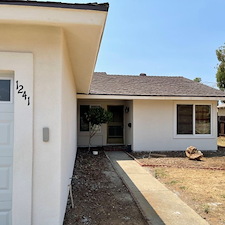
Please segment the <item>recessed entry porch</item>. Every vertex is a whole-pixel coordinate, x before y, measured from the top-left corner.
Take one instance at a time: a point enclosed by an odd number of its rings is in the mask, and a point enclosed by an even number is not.
[[[132,145],[132,140],[133,136],[132,127],[133,118],[132,107],[132,101],[114,100],[85,100],[81,99],[83,100],[78,100],[77,115],[77,120],[78,128],[77,126],[78,134],[78,147],[88,147],[89,129],[89,125],[83,121],[83,117],[84,113],[88,111],[92,107],[101,107],[113,113],[113,117],[112,121],[107,124],[103,124],[97,133],[92,139],[91,143],[93,147],[97,146],[116,145]]]

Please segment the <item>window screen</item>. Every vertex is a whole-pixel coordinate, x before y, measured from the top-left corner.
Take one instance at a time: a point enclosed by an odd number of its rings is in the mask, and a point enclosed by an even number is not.
[[[177,105],[177,134],[193,134],[193,105]]]
[[[210,105],[196,105],[195,108],[195,134],[210,134],[211,132],[211,109]]]

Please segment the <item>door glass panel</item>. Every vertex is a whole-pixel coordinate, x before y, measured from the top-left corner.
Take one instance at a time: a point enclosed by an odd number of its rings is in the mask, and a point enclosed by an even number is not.
[[[12,81],[8,80],[0,80],[0,101],[10,101],[10,82]]]
[[[123,137],[123,130],[122,126],[110,126],[109,129],[109,135],[108,133],[109,137]]]
[[[111,120],[108,124],[108,132],[107,143],[110,144],[123,144],[123,106],[108,106],[108,111],[112,112],[113,116],[112,121]]]

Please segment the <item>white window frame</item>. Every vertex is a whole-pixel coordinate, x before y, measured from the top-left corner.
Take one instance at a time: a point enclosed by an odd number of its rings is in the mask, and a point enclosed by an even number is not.
[[[174,138],[212,138],[213,136],[213,132],[212,128],[213,119],[212,114],[213,116],[212,105],[211,103],[192,103],[176,102],[174,105],[174,116],[175,114],[174,123]],[[177,105],[192,105],[193,107],[193,134],[177,134]],[[210,134],[195,134],[195,109],[196,105],[205,105],[210,106]]]
[[[14,101],[14,96],[13,91],[14,87],[13,72],[7,74],[7,71],[4,75],[3,73],[3,77],[0,72],[0,80],[10,80],[10,101],[0,101],[1,104],[6,104],[13,103]]]

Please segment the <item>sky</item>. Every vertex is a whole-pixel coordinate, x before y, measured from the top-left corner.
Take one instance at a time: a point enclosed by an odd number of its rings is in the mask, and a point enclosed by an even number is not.
[[[137,75],[144,72],[148,75],[161,76],[183,76],[190,79],[197,77],[201,78],[203,83],[216,88],[216,67],[218,63],[215,51],[225,43],[225,29],[224,18],[225,0],[138,0],[134,1],[130,0],[108,0],[110,6],[96,66],[95,71],[100,72],[107,72],[108,74]],[[79,0],[75,1],[65,0],[61,0],[61,2],[74,3],[88,3],[91,1]],[[99,0],[98,3],[108,2]]]

